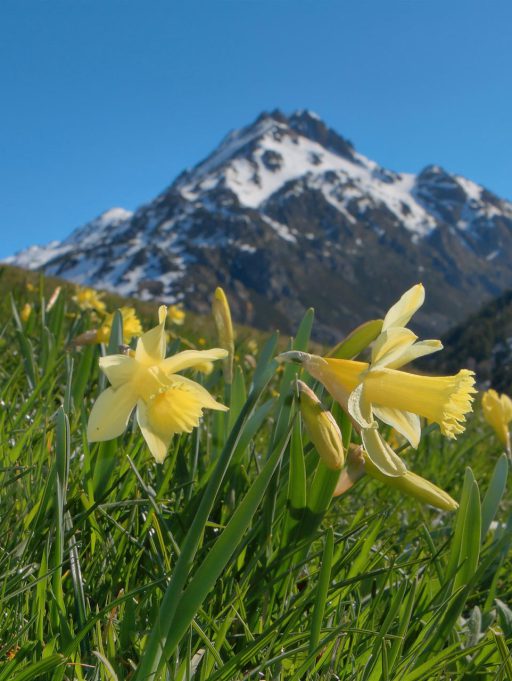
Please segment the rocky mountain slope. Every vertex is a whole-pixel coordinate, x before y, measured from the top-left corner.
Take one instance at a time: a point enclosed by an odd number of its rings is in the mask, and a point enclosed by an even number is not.
[[[168,301],[180,301],[199,312],[207,310],[214,285],[222,284],[230,295],[237,320],[266,328],[273,326],[291,332],[307,306],[315,306],[317,313],[316,334],[327,342],[333,341],[362,320],[379,315],[410,285],[421,280],[427,286],[428,301],[417,317],[417,329],[436,336],[479,308],[482,302],[512,287],[512,204],[467,179],[431,164],[417,175],[391,172],[356,151],[350,142],[325,125],[315,114],[303,110],[288,116],[276,111],[262,114],[253,124],[229,134],[215,151],[195,167],[182,173],[164,192],[132,213],[116,207],[75,231],[64,241],[30,248],[10,258],[6,262],[125,294]]]
[[[415,363],[417,367],[428,372],[456,373],[462,365],[475,371],[479,385],[483,389],[491,387],[499,391],[512,395],[512,291],[508,291],[495,299],[487,303],[477,312],[450,330],[442,339],[445,350]]]

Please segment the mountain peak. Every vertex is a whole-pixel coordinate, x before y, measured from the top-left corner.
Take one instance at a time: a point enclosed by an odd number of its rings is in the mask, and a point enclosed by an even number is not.
[[[367,160],[356,153],[351,143],[326,125],[317,114],[305,109],[299,110],[288,116],[278,109],[268,112],[264,111],[250,125],[230,132],[216,149],[203,161],[179,177],[174,186],[190,201],[203,192],[223,187],[236,196],[239,202],[246,206],[257,207],[288,182],[310,173],[317,175],[332,170],[350,174],[355,166],[363,167]]]
[[[273,121],[284,125],[288,125],[288,117],[279,109],[277,108],[269,112],[265,111],[261,112],[252,125],[248,126],[249,128],[257,125],[262,122]]]
[[[344,138],[326,125],[318,115],[308,110],[303,109],[297,111],[291,115],[288,122],[292,129],[324,147],[334,153],[349,159],[355,160],[354,149],[352,143]]]

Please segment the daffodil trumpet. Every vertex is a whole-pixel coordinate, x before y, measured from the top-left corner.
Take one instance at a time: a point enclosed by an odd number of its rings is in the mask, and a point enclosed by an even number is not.
[[[204,387],[192,380],[178,374],[178,372],[226,357],[227,353],[224,349],[217,348],[202,351],[187,350],[166,358],[166,345],[165,324],[167,309],[162,305],[159,309],[159,324],[139,338],[133,356],[124,354],[111,355],[100,358],[100,368],[106,374],[111,386],[101,393],[94,405],[89,418],[87,436],[90,442],[109,440],[123,434],[132,412],[136,406],[138,423],[149,449],[157,462],[161,463],[165,458],[173,433],[191,432],[198,425],[204,408],[226,411],[227,407],[216,401]]]

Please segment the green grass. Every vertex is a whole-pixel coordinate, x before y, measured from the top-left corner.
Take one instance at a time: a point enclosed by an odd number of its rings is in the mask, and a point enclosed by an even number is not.
[[[98,371],[99,346],[72,349],[71,339],[91,326],[90,315],[77,313],[67,288],[48,313],[44,306],[55,284],[41,281],[33,293],[26,290],[23,273],[5,267],[0,284],[4,294],[0,306],[0,521],[0,681],[42,680],[98,680],[241,681],[245,679],[381,681],[512,679],[512,560],[512,520],[506,461],[492,433],[476,413],[458,441],[446,441],[436,428],[428,429],[417,451],[401,451],[411,469],[444,488],[461,503],[458,513],[439,512],[365,478],[342,497],[329,502],[329,479],[302,427],[291,385],[299,369],[289,365],[282,371],[273,360],[279,340],[259,334],[256,367],[247,359],[250,330],[243,330],[236,351],[238,359],[233,386],[224,385],[220,366],[208,377],[193,376],[230,407],[229,413],[209,412],[194,433],[174,438],[164,465],[155,464],[135,424],[119,439],[89,446],[84,433],[91,405],[105,384]],[[212,321],[189,315],[182,337],[171,341],[172,353],[202,337],[215,344]],[[297,334],[293,347],[306,350],[313,318],[309,312]],[[147,328],[156,322],[155,305],[138,308]],[[36,306],[27,322],[20,322],[18,313],[28,299]],[[351,430],[336,408],[345,437]]]

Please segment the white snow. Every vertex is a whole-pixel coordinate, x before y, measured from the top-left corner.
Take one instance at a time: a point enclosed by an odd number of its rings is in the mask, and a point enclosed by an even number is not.
[[[71,252],[73,247],[64,245],[57,241],[52,241],[46,246],[40,246],[34,245],[12,256],[5,258],[2,262],[6,264],[11,264],[23,268],[31,270],[39,269],[44,266],[55,257]]]
[[[296,117],[297,116],[305,116],[303,115],[309,116],[309,117],[318,121],[322,121],[321,120],[320,116],[311,110],[307,109],[300,109],[295,112]]]
[[[247,252],[252,254],[256,252],[257,248],[249,244],[240,244],[238,247],[240,251]]]
[[[288,227],[288,226],[281,223],[272,219],[268,216],[264,214],[261,214],[261,217],[281,238],[285,240],[294,243],[298,242],[296,238]]]
[[[455,175],[454,177],[458,184],[461,185],[468,197],[468,198],[472,199],[477,202],[481,202],[481,197],[482,187],[470,180],[459,175]]]
[[[126,223],[131,219],[133,213],[122,208],[116,207],[104,212],[88,223],[74,230],[71,234],[62,244],[78,244],[83,248],[96,243],[100,234],[107,234],[113,230]]]

